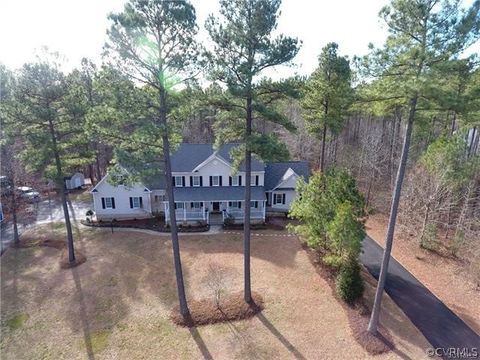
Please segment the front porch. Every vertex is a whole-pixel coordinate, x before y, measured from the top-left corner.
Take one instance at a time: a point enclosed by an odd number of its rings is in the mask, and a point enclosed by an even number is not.
[[[222,224],[226,219],[230,219],[234,223],[244,223],[244,201],[238,200],[234,201],[224,200],[218,201],[175,201],[175,213],[177,223],[189,223],[201,221],[210,224],[212,216],[215,223],[219,222],[221,216]],[[250,218],[253,223],[264,222],[266,213],[266,200],[251,200]],[[170,223],[170,211],[168,202],[164,202],[165,223]]]

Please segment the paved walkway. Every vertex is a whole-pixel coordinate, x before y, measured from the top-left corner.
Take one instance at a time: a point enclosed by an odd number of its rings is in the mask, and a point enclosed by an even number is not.
[[[423,334],[434,348],[464,348],[469,349],[476,348],[480,351],[480,337],[452,311],[421,283],[392,257],[389,263],[389,269],[385,286],[385,290],[388,294]],[[370,238],[366,237],[363,242],[363,251],[360,258],[362,262],[373,276],[378,279],[383,252],[383,248]]]

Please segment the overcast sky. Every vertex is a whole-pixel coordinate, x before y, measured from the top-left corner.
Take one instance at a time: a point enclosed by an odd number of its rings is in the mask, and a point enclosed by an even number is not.
[[[101,53],[106,37],[106,30],[109,25],[107,13],[121,11],[125,1],[121,0],[0,0],[0,61],[10,68],[14,69],[33,59],[35,50],[45,46],[64,55],[68,61],[64,66],[67,71],[79,64],[82,57],[88,57],[97,63],[101,62]],[[295,74],[310,74],[316,66],[318,53],[326,43],[333,41],[339,43],[341,53],[349,56],[366,54],[369,41],[380,46],[388,33],[378,17],[379,9],[389,1],[383,0],[283,0],[278,31],[290,36],[298,37],[303,43],[295,62],[296,66],[292,68],[281,68],[275,71],[280,78]],[[197,12],[197,21],[201,30],[199,36],[200,41],[204,41],[208,38],[203,27],[206,18],[209,13],[216,12],[218,8],[217,0],[192,0]],[[480,52],[480,44],[476,44],[469,52]]]

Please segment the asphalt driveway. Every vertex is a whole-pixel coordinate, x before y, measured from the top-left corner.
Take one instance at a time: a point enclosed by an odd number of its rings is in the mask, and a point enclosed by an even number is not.
[[[423,334],[434,348],[440,348],[447,349],[451,348],[480,349],[480,336],[474,332],[471,328],[411,274],[392,257],[389,263],[389,269],[385,286],[385,290],[388,294]],[[374,277],[378,280],[383,252],[383,248],[371,238],[366,237],[363,242],[363,249],[360,260]],[[480,309],[480,298],[479,300],[479,311]]]
[[[48,199],[43,199],[39,202],[30,206],[29,217],[19,215],[18,222],[18,227],[20,235],[27,227],[53,222],[64,222],[64,215],[60,200],[59,197]],[[92,208],[91,202],[69,201],[69,211],[72,223],[76,223],[85,217],[86,211]],[[1,225],[0,239],[1,237],[1,249],[6,250],[10,242],[13,241],[13,228],[11,223],[6,223]]]

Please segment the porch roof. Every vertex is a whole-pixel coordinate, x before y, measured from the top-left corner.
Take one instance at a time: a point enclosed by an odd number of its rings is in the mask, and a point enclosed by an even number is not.
[[[245,193],[245,186],[224,186],[222,187],[174,187],[174,197],[176,202],[181,201],[240,201],[244,199]],[[251,186],[251,200],[265,200],[265,193],[263,187],[255,186]]]

